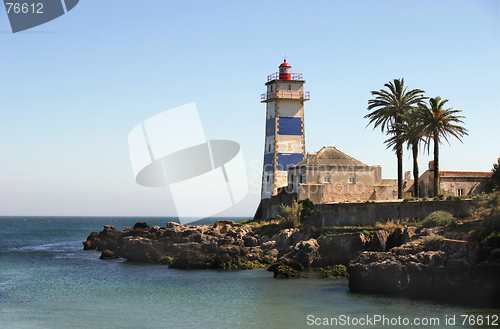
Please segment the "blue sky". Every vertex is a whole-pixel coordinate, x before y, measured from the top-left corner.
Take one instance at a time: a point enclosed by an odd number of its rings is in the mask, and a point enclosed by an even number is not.
[[[260,103],[267,75],[276,72],[285,52],[294,72],[303,73],[311,99],[305,106],[306,151],[312,152],[330,144],[370,165],[381,164],[384,178],[396,178],[396,157],[383,143],[387,136],[366,126],[367,103],[373,91],[395,78],[404,78],[407,87],[423,89],[429,97],[449,98],[449,105],[462,110],[469,136],[440,146],[441,170],[490,171],[500,152],[498,126],[500,119],[500,1],[316,1],[308,3],[301,1],[105,1],[82,1],[71,11],[57,19],[24,32],[12,34],[6,13],[0,10],[0,215],[176,216],[169,189],[144,188],[134,183],[126,138],[132,128],[149,117],[180,105],[196,102],[207,139],[232,139],[240,144],[245,160],[250,189],[246,199],[220,216],[252,216],[260,199],[260,178],[264,143],[265,105]],[[419,165],[423,173],[432,155],[421,152]],[[405,153],[405,170],[412,170],[410,153]]]

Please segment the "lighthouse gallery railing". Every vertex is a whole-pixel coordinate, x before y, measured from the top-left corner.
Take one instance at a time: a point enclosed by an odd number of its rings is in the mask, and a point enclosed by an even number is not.
[[[303,74],[301,73],[290,73],[290,79],[286,79],[286,80],[290,80],[303,81]],[[269,82],[275,80],[280,80],[280,74],[281,73],[277,72],[273,74],[272,74],[267,77],[267,81]],[[287,73],[283,73],[281,74],[285,74]]]
[[[308,91],[304,91],[282,90],[274,90],[274,91],[261,94],[261,102],[264,102],[268,100],[277,98],[280,99],[296,99],[309,100],[309,93]]]

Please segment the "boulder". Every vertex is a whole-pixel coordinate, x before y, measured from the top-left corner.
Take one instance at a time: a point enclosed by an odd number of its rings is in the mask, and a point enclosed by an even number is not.
[[[221,230],[224,226],[229,225],[231,227],[236,225],[233,221],[227,220],[218,220],[217,222],[213,224],[213,228],[216,229]]]
[[[134,225],[134,229],[150,229],[150,226],[145,222],[138,222]]]
[[[258,245],[258,241],[255,237],[251,236],[245,236],[243,239],[245,248],[246,247],[253,247]]]
[[[314,261],[319,260],[319,245],[316,239],[309,239],[311,240],[297,242],[293,248],[289,253],[284,256],[287,258],[292,259],[298,262],[303,266],[308,268],[311,267]]]
[[[164,254],[163,252],[164,246],[160,243],[151,239],[139,236],[126,236],[120,241],[119,248],[119,253],[125,258],[127,258],[127,260],[139,262],[156,262]]]
[[[349,262],[354,259],[365,249],[366,239],[363,233],[349,233],[325,237],[317,239],[319,247],[319,258],[313,262],[312,266],[319,267],[324,267],[339,264],[348,265]]]
[[[386,251],[386,247],[388,240],[388,239],[391,234],[391,232],[387,230],[380,230],[373,232],[370,236],[370,243],[369,241],[370,246],[369,250],[372,251]]]

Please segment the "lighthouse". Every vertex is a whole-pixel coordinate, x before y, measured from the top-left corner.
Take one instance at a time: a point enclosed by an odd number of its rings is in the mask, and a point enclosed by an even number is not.
[[[261,102],[266,104],[266,122],[264,156],[262,182],[261,199],[268,199],[277,194],[279,188],[287,186],[288,182],[287,173],[288,168],[298,163],[304,159],[305,153],[304,112],[304,102],[309,100],[309,93],[303,90],[304,81],[301,73],[291,73],[291,66],[285,59],[279,67],[279,72],[269,75],[266,83],[267,91],[261,95]]]

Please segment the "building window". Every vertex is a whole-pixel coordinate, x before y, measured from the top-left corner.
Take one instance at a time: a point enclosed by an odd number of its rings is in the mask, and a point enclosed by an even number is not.
[[[351,175],[348,180],[348,183],[351,184],[355,184],[356,182],[355,176],[353,175]]]
[[[464,190],[463,189],[459,189],[457,190],[458,196],[460,196],[464,195]]]
[[[331,183],[331,179],[330,175],[325,175],[324,178],[324,183]]]

